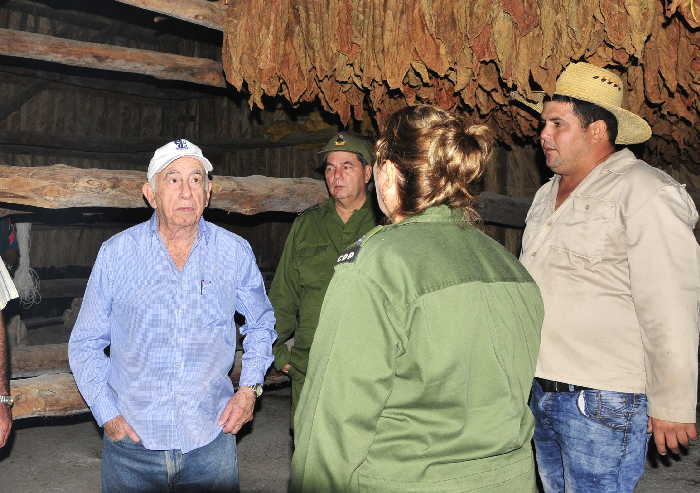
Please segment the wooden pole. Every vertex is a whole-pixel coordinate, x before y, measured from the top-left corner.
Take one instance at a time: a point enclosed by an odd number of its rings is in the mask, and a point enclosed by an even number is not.
[[[67,343],[62,344],[55,344],[33,345],[16,346],[11,349],[11,359],[10,364],[11,378],[24,378],[53,373],[69,372],[68,358],[67,353]]]
[[[64,416],[86,413],[90,411],[82,397],[71,373],[58,373],[10,381],[11,393],[15,401],[12,411],[14,420],[35,417]],[[272,373],[266,377],[265,386],[274,386],[279,385],[285,381],[286,377],[276,372]],[[235,387],[238,385],[239,372],[232,371],[230,377]]]
[[[0,28],[0,55],[40,60],[74,66],[105,70],[142,74],[165,80],[180,80],[209,86],[226,87],[221,63],[214,60],[190,57],[160,52],[78,41],[22,31]]]
[[[90,410],[80,395],[72,375],[68,373],[60,373],[10,381],[11,393],[14,399],[15,403],[12,409],[13,419],[18,419],[43,416],[64,416],[84,413]]]
[[[211,28],[216,30],[223,31],[223,26],[226,14],[225,11],[226,6],[223,1],[214,2],[197,0],[116,0],[117,2],[137,7],[146,10],[162,14],[191,23]]]
[[[0,202],[56,209],[74,207],[104,207],[133,208],[146,206],[142,196],[142,186],[146,180],[146,173],[138,171],[91,169],[82,169],[61,165],[26,167],[0,165]],[[210,207],[250,215],[269,211],[298,212],[327,199],[327,191],[323,181],[307,178],[276,178],[255,175],[246,177],[234,177],[214,176]]]

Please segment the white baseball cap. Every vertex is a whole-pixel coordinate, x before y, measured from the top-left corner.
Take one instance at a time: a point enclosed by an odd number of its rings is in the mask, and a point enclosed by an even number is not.
[[[206,172],[208,173],[212,171],[213,167],[209,160],[204,156],[200,148],[189,141],[185,139],[176,139],[157,149],[151,159],[148,167],[147,176],[149,182],[152,177],[161,171],[174,161],[182,157],[193,157],[199,160],[203,165]]]

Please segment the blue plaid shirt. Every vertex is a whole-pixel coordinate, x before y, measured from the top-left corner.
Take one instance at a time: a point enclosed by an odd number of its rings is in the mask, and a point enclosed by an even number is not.
[[[221,432],[216,420],[235,391],[228,375],[235,356],[236,332],[233,320],[235,310],[245,316],[246,324],[240,330],[244,336],[241,386],[261,383],[272,360],[271,345],[275,338],[273,309],[266,295],[262,278],[249,243],[237,236],[200,218],[199,233],[183,271],[177,269],[160,239],[155,213],[151,219],[117,234],[102,245],[91,274],[78,318],[69,343],[70,365],[79,388],[99,426],[121,414],[140,437],[145,448],[156,450],[179,449],[185,453],[208,444]],[[111,350],[108,358],[103,351],[108,345]]]

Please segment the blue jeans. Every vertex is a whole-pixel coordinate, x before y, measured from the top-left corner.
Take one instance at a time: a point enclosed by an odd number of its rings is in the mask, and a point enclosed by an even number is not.
[[[215,440],[204,446],[184,454],[177,450],[149,450],[144,448],[140,442],[136,443],[126,437],[118,441],[113,441],[104,435],[101,475],[102,493],[239,493],[239,485],[235,435],[221,433]]]
[[[543,392],[538,382],[534,380],[530,406],[535,418],[534,444],[539,475],[546,493],[631,493],[643,473],[649,435],[647,431],[647,400],[646,395],[596,390],[583,390],[571,392]]]

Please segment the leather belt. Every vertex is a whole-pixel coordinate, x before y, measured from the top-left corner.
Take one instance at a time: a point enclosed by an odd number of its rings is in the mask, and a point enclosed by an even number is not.
[[[539,384],[543,392],[572,392],[584,390],[594,390],[590,388],[582,386],[574,385],[562,382],[554,381],[537,377],[534,378]]]

